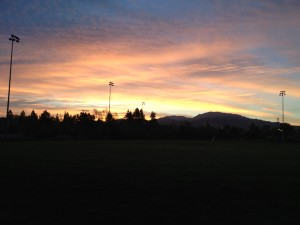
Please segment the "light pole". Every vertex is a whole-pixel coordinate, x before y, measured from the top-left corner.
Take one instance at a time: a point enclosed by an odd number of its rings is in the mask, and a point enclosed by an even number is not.
[[[10,93],[11,81],[12,65],[13,48],[13,44],[16,40],[16,42],[20,42],[20,39],[16,36],[12,34],[11,33],[11,37],[9,39],[11,42],[11,55],[10,66],[9,81],[8,94],[7,107],[6,118],[8,118],[9,109]]]
[[[286,91],[280,91],[279,96],[282,96],[282,123],[284,123],[284,96],[286,95],[285,92]]]
[[[114,84],[113,82],[109,82],[110,89],[109,96],[109,114],[110,112],[110,107],[111,93],[111,87],[115,85]]]
[[[144,107],[145,106],[145,102],[142,102],[142,111]]]

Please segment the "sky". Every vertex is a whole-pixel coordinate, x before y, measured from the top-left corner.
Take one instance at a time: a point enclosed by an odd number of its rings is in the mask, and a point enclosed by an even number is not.
[[[143,108],[147,117],[153,110],[158,116],[173,115],[181,115],[192,117],[209,111],[239,114],[251,118],[256,118],[276,122],[278,117],[282,123],[282,99],[279,95],[280,90],[285,90],[284,103],[285,122],[300,126],[300,1],[296,0],[285,1],[273,0],[258,1],[252,0],[150,0],[50,0],[0,0],[0,117],[6,116],[11,43],[8,39],[12,33],[21,39],[20,43],[14,43],[10,108],[14,114],[19,114],[23,109],[28,115],[33,109],[39,113],[46,109],[52,114],[68,112],[75,115],[83,110],[107,110],[109,103],[109,81],[115,84],[111,90],[111,110],[122,118],[128,109]]]

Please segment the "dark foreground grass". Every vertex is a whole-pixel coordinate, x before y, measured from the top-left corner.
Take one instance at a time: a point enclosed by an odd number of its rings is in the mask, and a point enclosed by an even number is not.
[[[0,170],[1,200],[0,225],[17,224],[23,225],[72,224],[205,224],[293,225],[300,224],[300,151],[299,144],[285,143],[218,142],[212,144],[194,141],[101,141],[91,142],[0,142]]]

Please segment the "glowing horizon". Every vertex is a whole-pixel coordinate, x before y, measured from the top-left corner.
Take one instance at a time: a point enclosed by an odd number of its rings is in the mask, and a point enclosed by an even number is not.
[[[239,114],[245,116],[275,122],[281,117],[281,98],[278,91],[285,90],[285,122],[300,126],[300,50],[300,33],[298,26],[300,19],[300,3],[296,1],[228,1],[201,1],[189,2],[176,0],[150,1],[67,1],[57,0],[49,2],[17,0],[13,2],[5,0],[0,2],[0,26],[2,31],[0,35],[0,117],[5,116],[10,55],[9,34],[20,36],[21,42],[16,44],[14,49],[10,109],[17,115],[24,109],[27,114],[34,110],[39,113],[46,109],[52,114],[67,112],[74,114],[84,110],[104,110],[108,107],[109,88],[108,84],[111,80],[116,85],[112,88],[111,111],[117,113],[122,117],[128,109],[142,108],[142,102],[145,102],[144,110],[148,117],[152,110],[159,115],[183,115],[192,117],[204,112],[215,111]]]

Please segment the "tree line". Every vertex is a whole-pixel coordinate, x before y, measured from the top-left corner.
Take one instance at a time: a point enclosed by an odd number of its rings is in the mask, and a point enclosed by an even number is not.
[[[118,119],[116,114],[108,112],[94,110],[92,114],[85,110],[75,115],[71,115],[66,111],[61,119],[58,114],[53,115],[45,109],[39,116],[34,110],[27,116],[23,110],[18,116],[9,111],[7,118],[0,118],[0,139],[60,139],[64,140],[101,139],[204,139],[208,140],[223,139],[251,139],[290,140],[300,141],[300,129],[288,124],[280,124],[277,126],[265,126],[261,127],[253,124],[247,129],[244,129],[228,125],[221,127],[214,127],[207,123],[206,125],[197,127],[190,123],[186,122],[179,125],[161,125],[156,118],[156,113],[152,111],[150,115],[150,120],[146,120],[143,110],[136,108],[133,112],[129,110],[125,114],[124,118]]]

